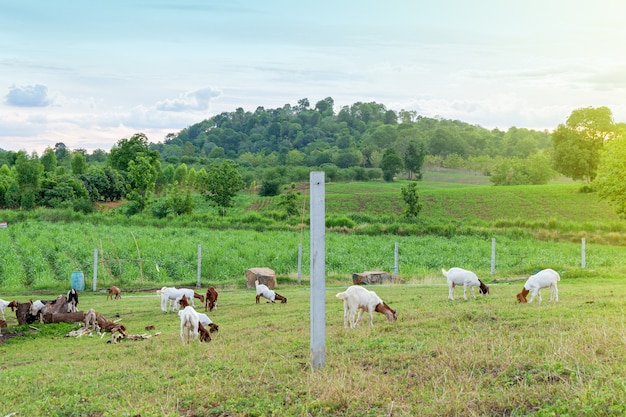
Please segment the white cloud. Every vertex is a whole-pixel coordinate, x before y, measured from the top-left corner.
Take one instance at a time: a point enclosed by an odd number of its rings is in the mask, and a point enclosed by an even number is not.
[[[203,111],[208,110],[212,99],[220,96],[221,92],[208,87],[197,90],[183,93],[177,99],[167,99],[160,101],[156,104],[156,109],[162,111],[174,112],[195,111]]]
[[[52,101],[48,96],[48,90],[46,86],[38,84],[35,85],[19,86],[14,85],[9,88],[9,92],[4,98],[7,105],[19,107],[45,107],[50,105]]]

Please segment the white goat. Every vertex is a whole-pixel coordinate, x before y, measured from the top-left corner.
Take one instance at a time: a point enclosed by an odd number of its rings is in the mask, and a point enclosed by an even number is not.
[[[555,271],[551,269],[545,269],[535,274],[530,276],[524,286],[522,292],[516,295],[519,303],[532,303],[533,300],[537,295],[540,303],[542,299],[540,292],[541,288],[550,288],[551,292],[550,301],[558,302],[558,295],[557,282],[560,281],[560,275]],[[528,301],[526,297],[530,291],[532,297]]]
[[[200,335],[200,341],[210,341],[211,339],[210,332],[214,332],[219,330],[219,326],[212,321],[206,314],[202,313],[197,313],[198,315],[200,324],[198,328]],[[182,296],[178,303],[182,309],[190,306],[187,300],[187,296]]]
[[[193,307],[188,306],[178,312],[180,319],[180,334],[181,340],[183,345],[190,343],[191,339],[198,337],[198,331],[200,319],[198,314]]]
[[[192,306],[194,305],[194,298],[200,298],[204,303],[204,296],[196,294],[194,290],[191,289],[170,287],[162,287],[162,289],[157,291],[157,294],[160,294],[161,298],[161,308],[163,312],[167,313],[168,307],[168,303],[170,303],[172,307],[172,310],[179,310],[179,301],[184,295]]]
[[[368,290],[358,285],[349,286],[346,291],[336,294],[336,297],[344,301],[344,327],[348,328],[348,319],[352,328],[356,328],[361,319],[363,312],[367,310],[370,317],[370,327],[373,327],[373,312],[375,311],[385,315],[388,321],[392,322],[397,319],[397,315],[396,311],[392,309],[378,297],[376,293]],[[359,310],[358,318],[355,320],[356,310]]]
[[[281,303],[287,303],[287,298],[278,294],[274,291],[269,289],[265,284],[259,284],[258,280],[255,281],[256,295],[256,303],[259,304],[261,297],[268,299],[272,304],[277,300],[281,301]]]
[[[41,313],[41,311],[45,305],[41,300],[37,300],[33,302],[32,301],[30,309],[30,313],[32,316],[39,317],[40,322],[43,323],[43,316]]]
[[[8,307],[10,307],[14,312],[14,309],[18,307],[18,305],[16,301],[12,301],[10,302],[0,299],[0,313],[2,314],[2,318],[5,322],[6,320],[4,313],[4,310]]]
[[[449,290],[448,300],[454,300],[453,293],[455,286],[459,285],[463,285],[464,293],[464,300],[467,300],[467,287],[471,288],[473,298],[476,298],[474,290],[475,286],[479,287],[479,292],[484,295],[489,293],[489,287],[477,278],[476,273],[460,268],[455,267],[448,270],[442,269],[442,273],[447,279]]]

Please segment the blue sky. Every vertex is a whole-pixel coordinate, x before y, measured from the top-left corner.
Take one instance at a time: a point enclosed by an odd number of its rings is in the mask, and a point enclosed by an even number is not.
[[[422,116],[456,119],[488,128],[524,127],[534,129],[554,129],[579,107],[608,106],[617,122],[626,122],[626,2],[615,0],[578,1],[552,0],[441,0],[433,3],[416,0],[363,1],[345,0],[302,2],[275,0],[258,1],[166,0],[134,1],[0,0],[0,149],[41,152],[61,141],[70,149],[109,149],[119,140],[143,131],[152,143],[221,112],[281,107],[307,97],[312,105],[328,96],[334,99],[336,110],[359,101],[376,101],[393,110],[413,110]]]

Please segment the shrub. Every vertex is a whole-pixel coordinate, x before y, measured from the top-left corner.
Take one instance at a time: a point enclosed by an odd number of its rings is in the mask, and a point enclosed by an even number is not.
[[[267,180],[262,183],[259,189],[259,196],[275,196],[280,194],[280,186],[281,184],[279,180]]]
[[[353,228],[357,225],[354,221],[349,218],[344,216],[339,216],[341,217],[331,217],[327,218],[325,223],[327,228],[339,227],[348,228]]]

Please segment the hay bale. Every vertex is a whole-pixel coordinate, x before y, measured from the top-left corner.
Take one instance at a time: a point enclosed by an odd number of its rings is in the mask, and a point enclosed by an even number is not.
[[[382,271],[367,271],[360,273],[355,273],[352,275],[353,285],[364,284],[380,284],[393,282],[397,282],[402,281],[397,277],[390,273]]]
[[[255,281],[258,280],[260,284],[264,284],[270,289],[274,288],[277,284],[275,271],[269,268],[260,267],[258,268],[253,268],[247,269],[245,273],[246,279],[246,284],[247,288],[255,288]]]

